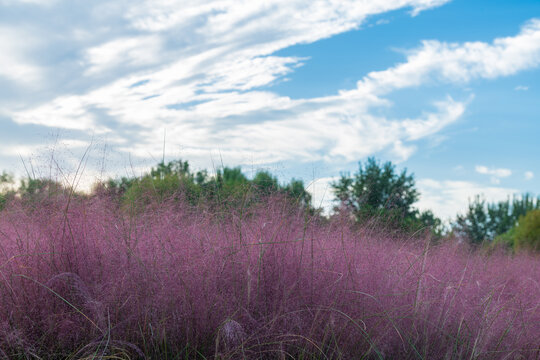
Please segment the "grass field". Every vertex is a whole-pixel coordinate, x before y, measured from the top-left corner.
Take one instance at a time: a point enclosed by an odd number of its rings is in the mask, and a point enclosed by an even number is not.
[[[335,217],[329,220],[313,217],[280,198],[270,198],[258,206],[243,210],[222,210],[192,206],[177,200],[154,202],[135,212],[121,207],[116,199],[105,196],[79,198],[60,195],[29,202],[14,199],[0,214],[0,357],[18,359],[359,359],[540,359],[540,262],[539,255],[472,252],[466,245],[449,242],[436,245],[424,236],[409,237],[386,233],[376,226],[355,227],[347,218]]]

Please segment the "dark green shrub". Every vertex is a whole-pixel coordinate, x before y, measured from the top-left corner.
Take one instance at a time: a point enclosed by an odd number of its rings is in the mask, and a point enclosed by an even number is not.
[[[532,210],[525,215],[520,218],[518,224],[515,228],[514,233],[514,247],[516,250],[521,249],[531,249],[536,251],[540,251],[540,210]]]

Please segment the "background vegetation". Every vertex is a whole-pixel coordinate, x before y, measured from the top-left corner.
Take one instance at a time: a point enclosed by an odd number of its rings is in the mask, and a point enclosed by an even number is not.
[[[339,180],[331,185],[340,204],[335,210],[350,212],[358,223],[363,224],[376,221],[376,226],[397,229],[403,232],[413,233],[424,229],[430,231],[435,238],[440,238],[444,231],[441,220],[435,217],[431,211],[421,212],[413,206],[418,199],[419,194],[416,188],[413,174],[407,174],[406,168],[399,175],[395,171],[395,166],[388,162],[380,165],[375,158],[369,158],[364,166],[360,162],[358,172],[352,176],[343,173]]]
[[[368,158],[364,164],[360,162],[358,171],[354,175],[344,174],[331,186],[336,198],[332,216],[351,216],[359,226],[371,226],[381,231],[403,234],[423,234],[428,231],[433,241],[442,241],[455,238],[477,247],[503,247],[516,251],[520,248],[537,249],[540,239],[534,230],[540,221],[533,211],[540,209],[540,199],[530,194],[525,194],[494,203],[487,203],[480,194],[471,200],[465,214],[458,214],[449,224],[445,224],[430,211],[420,211],[414,206],[420,195],[415,185],[414,175],[405,169],[398,173],[391,162],[381,163],[374,158]],[[265,200],[270,196],[281,195],[311,215],[323,216],[322,209],[315,208],[302,180],[291,179],[288,183],[281,184],[270,172],[259,170],[251,180],[238,168],[223,167],[211,176],[207,170],[192,172],[187,161],[175,160],[167,163],[161,162],[141,177],[112,178],[95,185],[91,194],[77,193],[50,179],[23,178],[17,186],[12,175],[4,171],[0,176],[0,209],[5,206],[8,200],[16,198],[40,200],[57,194],[73,192],[72,196],[93,196],[99,194],[106,194],[118,200],[123,208],[134,212],[140,211],[150,203],[167,201],[171,199],[184,200],[192,205],[203,206],[213,210],[246,209]]]

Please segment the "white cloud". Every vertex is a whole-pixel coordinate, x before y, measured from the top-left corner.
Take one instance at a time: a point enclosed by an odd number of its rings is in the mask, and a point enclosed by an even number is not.
[[[26,86],[36,86],[42,79],[42,72],[40,68],[27,54],[33,42],[26,32],[19,29],[4,27],[0,27],[0,61],[0,82],[3,77],[13,82]]]
[[[502,168],[489,168],[485,166],[477,165],[475,168],[476,172],[486,175],[491,175],[490,179],[493,184],[500,184],[500,179],[503,178],[508,177],[512,175],[512,171],[508,169]]]
[[[428,113],[417,119],[408,119],[406,123],[396,119],[391,120],[371,115],[362,110],[362,99],[352,100],[339,97],[304,100],[293,100],[265,92],[251,92],[246,94],[232,93],[220,96],[210,103],[203,103],[190,110],[176,111],[171,112],[171,116],[176,115],[186,120],[176,125],[167,127],[167,133],[172,140],[171,146],[182,146],[182,148],[206,149],[207,153],[218,147],[224,156],[231,157],[238,161],[247,158],[254,158],[259,162],[275,162],[293,159],[303,161],[342,159],[349,161],[353,161],[389,147],[402,160],[411,154],[411,145],[404,145],[410,136],[409,126],[423,127],[428,128],[435,118],[444,123],[456,118],[461,114],[453,111],[455,104],[452,100],[444,106],[439,103],[435,113]],[[163,128],[154,126],[146,132],[148,140],[130,146],[131,151],[141,156],[148,152],[159,152]],[[239,116],[239,121],[220,128],[219,123],[225,121],[227,116]],[[250,114],[259,111],[261,117],[267,117],[266,121],[252,122]],[[209,124],[203,127],[201,123]]]
[[[411,12],[413,16],[417,16],[420,12],[434,7],[441,6],[450,1],[451,0],[420,0],[422,1],[418,1]]]
[[[390,20],[386,19],[380,19],[376,21],[375,25],[382,25],[389,24],[390,22]],[[372,24],[371,26],[373,26]]]
[[[33,109],[12,114],[13,120],[20,124],[34,124],[46,126],[54,128],[74,130],[82,130],[104,132],[98,130],[102,127],[97,124],[94,117],[88,110],[89,104],[85,97],[75,96],[64,96],[56,99],[51,102]]]
[[[271,84],[275,80],[291,72],[291,67],[301,66],[300,59],[292,57],[285,57],[268,56],[264,57],[259,57],[240,59],[237,61],[225,63],[220,67],[215,69],[207,74],[207,78],[208,86],[203,86],[204,91],[209,92],[214,92],[232,90],[247,90]]]
[[[21,157],[19,156],[25,157],[37,154],[43,147],[39,145],[26,145],[18,144],[14,145],[2,144],[0,146],[0,153],[8,156],[17,157]]]
[[[448,115],[444,117],[437,116],[437,114],[427,114],[424,120],[420,121],[407,119],[403,121],[403,126],[406,130],[408,140],[417,140],[433,134],[440,131],[443,128],[462,116],[465,110],[465,103],[455,102],[452,98],[448,97],[445,101],[439,101],[434,104],[440,110],[439,113],[443,112]]]
[[[493,78],[511,75],[523,70],[529,69],[540,65],[540,19],[533,19],[523,26],[520,33],[513,37],[497,38],[490,44],[483,42],[445,43],[434,40],[423,41],[420,48],[409,52],[406,62],[386,70],[370,73],[365,78],[358,82],[358,91],[368,94],[384,94],[396,89],[418,86],[430,82],[436,81],[465,83],[478,78]]]
[[[469,200],[473,200],[476,195],[482,195],[489,202],[493,202],[506,200],[510,196],[519,192],[515,189],[499,187],[486,187],[472,182],[462,181],[439,181],[425,178],[417,180],[417,187],[421,195],[418,204],[418,208],[422,210],[427,210],[431,209],[437,216],[445,220],[451,219],[455,219],[456,214],[466,212]]]
[[[103,133],[111,128],[94,114],[97,108],[118,124],[139,125],[142,129],[137,140],[130,142],[129,151],[145,157],[159,146],[163,129],[167,128],[171,138],[186,151],[209,152],[217,148],[235,158],[256,157],[263,161],[330,159],[336,157],[352,160],[389,147],[399,159],[406,159],[415,151],[414,145],[406,143],[435,133],[461,116],[465,105],[449,98],[434,105],[435,111],[426,112],[417,119],[389,119],[369,114],[369,108],[389,104],[385,99],[352,93],[319,98],[295,100],[255,89],[271,84],[289,73],[305,59],[265,55],[276,50],[296,43],[313,41],[358,26],[368,15],[407,6],[424,9],[441,4],[445,1],[385,1],[374,3],[318,3],[288,2],[279,6],[251,2],[241,5],[237,2],[207,3],[188,8],[175,6],[175,11],[168,7],[172,2],[152,3],[152,10],[140,12],[134,7],[127,17],[141,30],[157,31],[184,25],[187,16],[205,17],[199,28],[189,30],[190,36],[201,42],[180,51],[177,61],[122,78],[80,96],[66,95],[35,108],[12,113],[12,118],[20,124],[33,124]],[[86,50],[87,74],[92,75],[114,68],[153,64],[163,50],[158,32],[151,35],[116,39]],[[291,13],[296,15],[293,22],[290,18]],[[227,126],[219,125],[228,120]]]
[[[524,174],[525,181],[526,180],[532,180],[534,177],[534,173],[531,171],[526,171]]]
[[[502,168],[489,168],[485,166],[484,166],[479,165],[475,167],[476,172],[480,173],[481,174],[491,175],[495,177],[500,178],[508,177],[512,175],[512,171],[508,169]]]
[[[529,90],[529,87],[528,86],[518,85],[520,86],[516,86],[514,90],[517,91],[525,91]]]
[[[137,66],[148,65],[158,63],[162,45],[161,43],[162,39],[157,36],[141,36],[137,37],[125,38],[116,39],[86,50],[86,59],[89,65],[85,73],[89,75],[120,66],[124,67],[129,66]]]
[[[301,42],[313,41],[314,37],[327,36],[355,27],[367,16],[386,12],[406,7],[411,7],[413,15],[425,10],[445,4],[451,0],[398,0],[358,1],[351,0],[333,1],[320,1],[298,0],[294,1],[272,0],[261,2],[245,0],[229,0],[215,1],[203,0],[196,2],[188,2],[181,0],[147,0],[130,9],[127,16],[138,29],[150,31],[161,31],[191,23],[197,20],[206,20],[207,27],[202,28],[204,32],[210,31],[212,35],[222,36],[228,34],[238,38],[240,34],[252,31],[254,24],[269,34],[287,32],[303,38]],[[281,23],[286,26],[274,26]]]

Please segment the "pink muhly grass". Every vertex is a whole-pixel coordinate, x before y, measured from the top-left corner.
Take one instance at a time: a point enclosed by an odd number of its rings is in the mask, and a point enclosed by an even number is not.
[[[161,357],[167,354],[187,358],[306,358],[471,359],[538,358],[540,354],[540,262],[537,255],[474,254],[460,244],[448,243],[433,247],[428,241],[391,238],[367,229],[355,229],[347,220],[336,218],[326,222],[311,216],[277,196],[244,211],[214,212],[176,200],[158,202],[133,212],[120,207],[116,201],[103,195],[89,198],[48,200],[31,206],[15,199],[0,215],[0,352],[16,358],[34,354],[47,357],[106,356]]]

